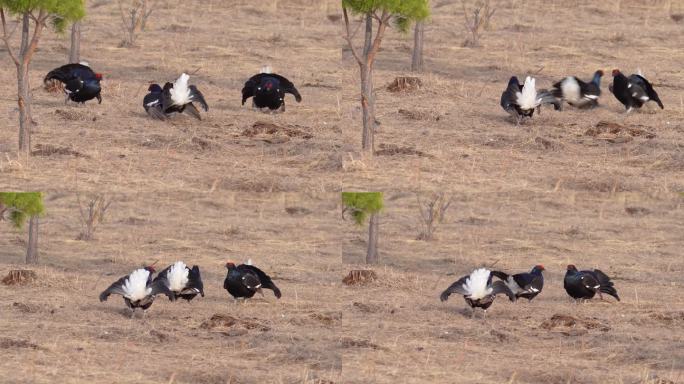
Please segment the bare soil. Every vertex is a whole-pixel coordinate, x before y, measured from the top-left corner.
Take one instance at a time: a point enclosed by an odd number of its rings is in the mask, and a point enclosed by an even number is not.
[[[0,383],[637,383],[684,383],[684,194],[683,23],[684,5],[676,1],[491,1],[497,10],[480,48],[466,48],[461,1],[434,1],[425,41],[426,73],[410,74],[411,37],[391,30],[383,43],[374,77],[377,96],[377,155],[371,160],[360,153],[361,119],[357,65],[343,56],[343,27],[338,0],[192,1],[168,0],[152,15],[137,47],[121,48],[120,9],[115,1],[89,1],[81,56],[105,76],[103,104],[64,105],[63,96],[42,89],[42,76],[66,60],[68,37],[45,33],[32,65],[34,130],[31,159],[16,156],[17,122],[15,69],[0,48],[0,127],[0,190],[44,190],[47,214],[41,221],[40,265],[31,268],[37,276],[18,284],[0,286]],[[598,69],[642,70],[661,96],[665,109],[650,108],[628,115],[608,91],[605,77],[600,108],[591,111],[546,109],[517,128],[498,103],[509,76],[533,74],[542,88],[570,74],[587,79]],[[188,303],[158,299],[145,316],[132,316],[118,296],[100,304],[97,295],[113,281],[147,262],[166,266],[177,259],[201,266],[207,294]],[[547,267],[544,293],[530,303],[498,299],[486,314],[471,312],[459,297],[440,303],[438,293],[474,267],[491,265],[514,273],[541,263]],[[342,220],[339,193],[343,190],[384,190],[386,207],[380,217],[380,265],[373,267],[377,278],[364,284],[344,285],[350,270],[364,270],[365,229]],[[211,105],[202,122],[183,115],[162,123],[148,118],[141,105],[148,83],[170,81],[186,70]],[[298,85],[303,103],[288,98],[285,114],[262,114],[239,104],[242,83],[267,63]],[[268,291],[244,304],[234,302],[222,288],[226,261],[251,259],[270,274],[284,293],[279,301]],[[561,285],[567,263],[583,268],[600,268],[613,278],[623,301],[571,302]],[[455,199],[432,242],[417,240],[421,226],[416,193],[445,190]],[[0,278],[22,268],[27,233],[0,222]],[[80,209],[96,193],[106,193],[113,202],[93,241],[76,240],[82,229]],[[394,93],[386,88],[400,76],[418,76],[421,87]]]

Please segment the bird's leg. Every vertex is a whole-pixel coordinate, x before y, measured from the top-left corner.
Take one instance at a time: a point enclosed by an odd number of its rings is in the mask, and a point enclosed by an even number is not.
[[[487,311],[485,308],[483,311],[483,320],[486,321],[486,315]]]

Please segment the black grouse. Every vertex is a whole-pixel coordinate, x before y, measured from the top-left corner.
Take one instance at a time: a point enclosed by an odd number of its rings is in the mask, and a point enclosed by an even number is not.
[[[271,111],[279,110],[285,112],[285,102],[284,100],[286,92],[294,95],[297,102],[301,102],[302,98],[294,84],[284,77],[280,75],[270,72],[270,68],[266,67],[262,72],[250,78],[245,84],[242,90],[242,105],[244,105],[247,99],[253,97],[253,107],[261,109],[266,108]]]
[[[163,120],[173,113],[181,113],[186,112],[201,121],[201,116],[199,111],[193,102],[197,102],[206,111],[208,111],[208,106],[202,94],[195,85],[188,85],[189,75],[182,73],[178,79],[173,83],[167,82],[159,93],[159,84],[151,84],[148,90],[151,92],[146,95],[143,101],[143,106],[150,116]]]
[[[515,294],[516,298],[526,298],[529,302],[543,290],[544,279],[542,273],[546,269],[541,265],[535,265],[529,273],[522,273],[510,275],[500,271],[493,271],[490,273],[505,282],[509,289]]]
[[[152,304],[156,295],[161,294],[168,296],[171,301],[175,300],[174,293],[168,287],[168,281],[164,278],[152,279],[152,275],[155,271],[151,265],[147,267],[138,269],[134,271],[129,275],[122,277],[100,294],[99,298],[101,302],[106,301],[110,295],[115,294],[123,296],[126,305],[134,311],[137,308],[142,308],[145,312]]]
[[[594,75],[591,81],[587,83],[574,76],[567,77],[553,85],[552,95],[565,101],[569,104],[578,108],[593,108],[598,106],[598,100],[601,93],[600,86],[601,79],[604,74],[602,70],[597,70]]]
[[[44,83],[53,80],[58,80],[64,84],[64,90],[66,97],[65,104],[69,99],[80,104],[97,97],[98,103],[102,102],[100,81],[102,80],[102,75],[93,71],[85,62],[78,64],[68,64],[55,69],[49,72],[44,79]]]
[[[496,296],[502,293],[508,296],[511,301],[515,301],[516,297],[513,293],[503,281],[496,281],[492,283],[492,275],[488,269],[484,268],[480,268],[475,270],[468,275],[462,277],[446,289],[440,296],[441,301],[446,301],[453,292],[462,295],[469,306],[473,308],[479,307],[486,311],[492,304]]]
[[[181,298],[187,300],[188,302],[199,294],[204,297],[203,283],[201,279],[199,267],[195,265],[192,269],[187,267],[185,263],[180,260],[160,272],[154,280],[155,282],[160,279],[164,279],[168,283],[168,287],[173,293],[176,299]]]
[[[661,109],[665,109],[658,95],[649,82],[640,74],[633,74],[628,77],[621,73],[619,69],[612,70],[613,82],[609,88],[614,95],[625,107],[627,113],[631,112],[634,108],[640,108],[649,101],[655,101]]]
[[[143,106],[148,115],[152,117],[157,119],[164,120],[168,117],[163,113],[162,98],[162,94],[163,90],[159,84],[151,84],[148,89],[149,93],[144,97],[143,102]]]
[[[524,84],[520,84],[516,76],[512,76],[509,81],[506,90],[502,93],[500,103],[503,109],[516,119],[516,124],[520,124],[525,117],[531,118],[533,116],[535,109],[540,113],[542,104],[553,104],[555,110],[561,110],[561,102],[546,90],[536,90],[535,85],[536,80],[530,76],[526,77]]]
[[[279,289],[265,272],[254,266],[249,261],[245,264],[236,265],[232,262],[228,262],[226,265],[228,272],[224,282],[224,287],[235,299],[242,298],[249,298],[253,297],[255,293],[260,292],[262,288],[273,290],[276,298],[281,298],[281,293]]]
[[[568,265],[564,281],[564,287],[567,293],[575,299],[590,299],[594,297],[597,292],[602,299],[601,293],[605,293],[615,297],[619,302],[620,299],[613,283],[607,275],[598,269],[590,270],[578,271],[574,265]]]

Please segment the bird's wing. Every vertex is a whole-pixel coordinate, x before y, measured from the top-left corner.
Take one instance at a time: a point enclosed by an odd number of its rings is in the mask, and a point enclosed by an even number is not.
[[[270,74],[270,76],[275,78],[279,80],[281,85],[281,89],[286,93],[290,93],[290,94],[294,95],[297,102],[301,102],[302,98],[298,91],[293,83],[286,78],[280,75],[276,74]]]
[[[152,283],[147,286],[152,289],[150,295],[154,296],[159,294],[163,294],[167,296],[171,301],[175,301],[175,296],[173,292],[169,288],[169,282],[166,275],[162,276],[157,276]]]
[[[189,86],[190,94],[190,100],[198,102],[205,111],[208,111],[208,105],[205,100],[202,93],[198,90],[196,86],[192,85]]]
[[[588,271],[581,271],[578,276],[580,284],[585,287],[585,288],[594,292],[598,291],[600,287],[600,283],[599,282],[592,272]]]
[[[508,279],[509,275],[501,271],[491,271],[491,275],[496,277],[502,280],[502,281],[506,281]]]
[[[497,281],[491,284],[492,289],[492,295],[497,295],[502,293],[508,296],[511,302],[516,300],[516,296],[515,295],[505,283],[505,282],[501,281]]]
[[[199,110],[195,107],[193,103],[188,103],[190,104],[185,105],[183,111],[184,112],[186,112],[192,116],[199,120],[202,120]]]
[[[154,277],[153,282],[158,281],[156,280],[166,279],[166,282],[168,282],[168,278],[167,277],[170,270],[171,266],[168,266],[168,267],[159,272],[155,278]]]
[[[543,277],[529,273],[520,274],[514,275],[514,279],[517,284],[527,293],[536,293],[540,292],[543,286]]]
[[[106,301],[111,294],[116,294],[124,296],[125,292],[122,288],[128,276],[124,276],[112,284],[104,291],[100,294],[99,298],[101,302]]]
[[[188,283],[186,284],[186,288],[194,291],[191,293],[199,293],[203,298],[204,296],[203,283],[201,279],[199,267],[195,265],[192,269],[189,270],[188,277]]]
[[[539,101],[539,105],[547,104],[551,104],[554,106],[554,110],[561,110],[562,106],[561,102],[550,92],[546,90],[542,89],[537,92],[537,98]]]
[[[470,293],[466,290],[465,290],[464,286],[466,282],[470,275],[464,276],[449,286],[446,290],[441,293],[440,298],[441,301],[446,301],[451,294],[456,293],[462,295],[466,295]]]
[[[258,289],[262,287],[262,284],[258,277],[254,274],[250,272],[247,272],[242,275],[242,281],[243,285],[250,289]]]
[[[637,74],[629,76],[629,80],[633,83],[637,83],[643,89],[645,93],[649,98],[657,103],[661,109],[664,109],[662,102],[661,102],[657,93],[653,88],[649,81],[642,76]]]
[[[242,104],[243,106],[247,99],[254,96],[255,90],[259,83],[261,78],[264,74],[257,74],[246,81],[244,86],[242,90]]]
[[[241,267],[254,273],[258,278],[261,283],[262,288],[271,289],[274,293],[277,298],[281,298],[281,293],[279,289],[267,274],[255,266],[243,264]]]

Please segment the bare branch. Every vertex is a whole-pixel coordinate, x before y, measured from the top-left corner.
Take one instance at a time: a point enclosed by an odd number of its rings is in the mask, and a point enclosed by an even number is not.
[[[387,26],[387,22],[391,16],[387,10],[384,10],[380,20],[377,32],[371,48],[368,55],[366,64],[371,67],[374,62],[376,54],[379,50],[380,44],[382,40],[385,30]]]
[[[363,62],[359,56],[358,53],[354,47],[352,37],[353,39],[353,35],[351,34],[348,13],[346,7],[343,6],[343,12],[346,30],[346,35],[345,40],[347,41],[350,48],[354,57],[358,63],[359,65],[363,65]]]
[[[18,25],[14,27],[16,28],[8,34],[4,9],[0,7],[0,16],[2,24],[3,34],[2,40],[3,40],[10,56],[16,66],[19,66],[19,62],[13,51],[9,41],[12,35],[16,29]]]
[[[46,21],[49,15],[44,9],[41,9],[36,19],[36,23],[31,41],[26,51],[23,55],[23,62],[26,66],[31,60],[34,53],[36,49],[44,26]]]

